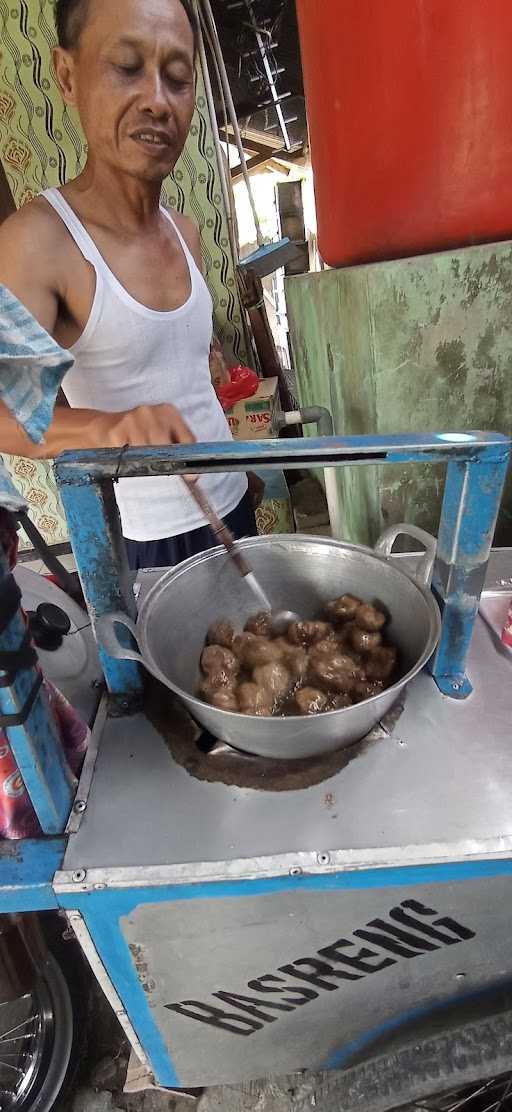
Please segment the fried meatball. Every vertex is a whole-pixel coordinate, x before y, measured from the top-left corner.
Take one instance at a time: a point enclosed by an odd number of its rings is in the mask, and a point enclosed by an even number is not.
[[[239,674],[239,662],[236,656],[230,649],[222,647],[218,645],[210,645],[204,649],[201,655],[201,668],[204,674],[211,678],[214,674],[219,675],[224,673],[228,676],[235,677]]]
[[[386,616],[381,610],[370,604],[364,603],[358,607],[355,616],[355,620],[356,624],[359,628],[370,632],[374,632],[382,630],[386,622]]]
[[[372,681],[367,679],[356,681],[352,694],[355,702],[360,702],[380,694],[384,689],[384,684],[380,681]]]
[[[338,627],[336,630],[336,639],[339,644],[347,648],[351,651],[353,650],[352,641],[352,631],[356,628],[354,620],[351,620]]]
[[[368,653],[373,651],[379,647],[382,643],[382,636],[380,632],[376,631],[371,632],[365,629],[359,628],[355,623],[352,629],[350,638],[352,646],[356,652]]]
[[[247,682],[240,685],[237,692],[240,713],[248,715],[267,717],[271,716],[273,701],[268,689],[260,686],[252,682]]]
[[[245,667],[252,669],[258,666],[279,661],[281,657],[281,651],[274,641],[264,637],[245,632],[235,637],[233,644],[233,651]]]
[[[290,674],[285,665],[279,662],[269,663],[255,668],[253,672],[253,679],[256,685],[266,689],[270,694],[273,702],[281,698],[289,689],[291,685],[291,679]]]
[[[340,652],[339,647],[335,645],[332,652],[310,657],[309,675],[313,682],[319,683],[323,688],[327,688],[331,691],[342,694],[347,694],[352,691],[356,682],[363,674],[361,670],[349,656]]]
[[[362,604],[362,600],[349,594],[346,594],[327,603],[325,608],[328,616],[332,621],[342,623],[355,618],[356,613],[358,609]]]
[[[269,637],[272,632],[272,616],[270,612],[266,611],[263,611],[250,617],[247,621],[244,627],[244,630],[256,635]]]
[[[293,680],[298,680],[303,678],[306,674],[308,667],[308,655],[305,649],[299,646],[292,645],[283,637],[277,639],[273,642],[275,646],[279,648],[283,664],[285,665]]]
[[[231,712],[239,712],[239,705],[236,690],[231,688],[222,688],[214,692],[211,702],[213,706],[219,709]]]
[[[328,710],[337,710],[344,709],[348,707],[353,705],[353,701],[352,697],[348,694],[337,694],[331,701],[330,699]]]
[[[333,627],[328,623],[320,621],[296,621],[289,624],[287,631],[287,639],[294,645],[306,647],[310,646],[328,637],[333,631]]]
[[[327,696],[322,692],[312,687],[305,687],[296,692],[295,699],[295,704],[300,715],[313,715],[319,713],[325,709],[327,704]]]
[[[310,660],[326,655],[330,656],[333,652],[339,652],[339,646],[337,641],[334,636],[332,636],[317,642],[309,649],[309,656]]]
[[[235,712],[239,710],[236,689],[232,686],[223,686],[215,687],[210,680],[206,680],[201,686],[199,692],[199,696],[207,702],[218,709]]]
[[[230,622],[221,620],[212,624],[208,630],[206,640],[208,645],[217,645],[231,650],[235,634],[233,626]]]
[[[390,645],[382,645],[371,652],[368,656],[365,666],[366,675],[369,680],[374,680],[385,681],[389,680],[396,666],[397,660],[397,651],[395,647]]]

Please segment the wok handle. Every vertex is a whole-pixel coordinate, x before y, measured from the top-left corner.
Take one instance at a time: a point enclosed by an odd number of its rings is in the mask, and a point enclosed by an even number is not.
[[[116,625],[121,625],[127,628],[136,641],[138,639],[134,622],[125,614],[121,612],[115,612],[100,616],[95,623],[95,633],[100,647],[110,656],[118,660],[133,660],[146,666],[143,658],[139,653],[123,645],[119,642],[116,630]]]
[[[391,555],[394,544],[398,536],[406,536],[418,540],[424,545],[426,550],[414,574],[415,579],[421,587],[430,587],[433,573],[437,549],[437,539],[426,531],[416,526],[402,523],[388,527],[380,537],[375,546],[375,551],[385,556]]]

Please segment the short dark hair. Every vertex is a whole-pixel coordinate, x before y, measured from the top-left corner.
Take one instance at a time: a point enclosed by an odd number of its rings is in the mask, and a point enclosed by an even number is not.
[[[89,6],[90,0],[55,0],[55,16],[58,44],[65,49],[71,50],[77,47],[88,17]],[[194,39],[194,55],[197,51],[199,36],[199,28],[192,2],[192,0],[180,0],[190,23]]]

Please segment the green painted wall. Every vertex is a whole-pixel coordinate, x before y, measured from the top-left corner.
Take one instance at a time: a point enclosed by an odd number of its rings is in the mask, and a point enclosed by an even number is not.
[[[425,432],[475,428],[512,431],[512,243],[507,242],[415,258],[306,275],[289,279],[286,286],[290,330],[301,403],[326,405],[333,414],[337,434]],[[436,533],[443,482],[443,468],[393,467],[340,470],[338,482],[347,539],[371,544],[385,526],[399,520],[413,522]],[[512,544],[512,483],[510,476],[495,543]]]

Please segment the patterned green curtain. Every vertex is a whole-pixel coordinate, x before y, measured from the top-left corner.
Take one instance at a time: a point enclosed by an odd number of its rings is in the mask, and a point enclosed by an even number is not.
[[[52,70],[51,51],[55,41],[53,0],[0,0],[0,155],[16,204],[20,207],[45,188],[62,184],[79,173],[85,159],[86,146],[77,116],[63,104]],[[216,332],[228,353],[243,361],[247,359],[235,273],[231,254],[212,131],[202,78],[199,74],[195,114],[187,146],[172,176],[164,183],[163,200],[172,206],[189,214],[200,227],[206,276],[213,300]],[[54,544],[67,540],[66,525],[49,464],[7,457],[7,463],[18,487],[30,503],[32,517],[49,543]]]

